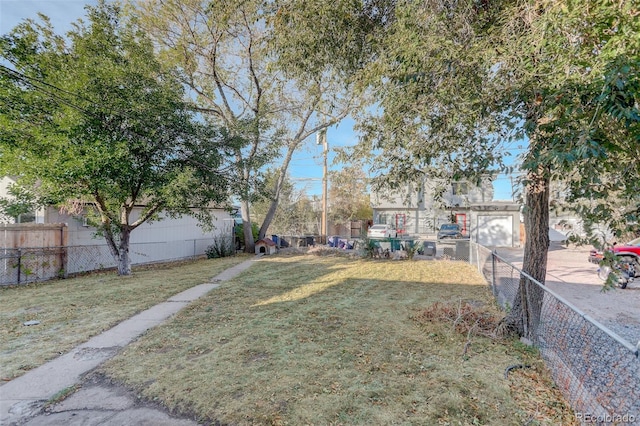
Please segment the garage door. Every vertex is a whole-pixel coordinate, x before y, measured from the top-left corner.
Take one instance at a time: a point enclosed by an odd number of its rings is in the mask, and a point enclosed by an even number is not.
[[[478,243],[485,246],[510,247],[513,245],[513,241],[512,216],[478,216],[477,239]]]

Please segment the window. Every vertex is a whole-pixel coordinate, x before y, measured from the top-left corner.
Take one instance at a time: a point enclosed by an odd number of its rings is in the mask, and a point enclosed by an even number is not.
[[[36,221],[36,217],[35,212],[26,212],[28,213],[23,213],[18,215],[17,219],[17,223],[32,223]]]
[[[454,182],[456,183],[452,183],[452,191],[453,195],[468,195],[468,184],[465,182]]]

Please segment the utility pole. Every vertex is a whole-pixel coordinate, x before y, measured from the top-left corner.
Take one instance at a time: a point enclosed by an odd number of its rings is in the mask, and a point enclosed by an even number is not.
[[[322,213],[321,234],[321,238],[326,245],[328,241],[327,211],[328,207],[327,198],[328,188],[328,151],[327,132],[325,128],[317,134],[317,145],[323,144],[323,175],[322,182],[323,180],[322,197]]]

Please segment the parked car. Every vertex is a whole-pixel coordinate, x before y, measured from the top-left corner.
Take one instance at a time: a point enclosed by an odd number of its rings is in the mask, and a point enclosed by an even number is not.
[[[612,251],[615,255],[628,258],[636,261],[640,267],[640,237],[623,244],[618,244],[614,243],[611,249],[607,249]],[[604,254],[601,250],[592,249],[589,255],[589,261],[593,263],[598,263],[604,258]]]
[[[618,255],[632,255],[636,257],[640,257],[640,238],[637,238],[627,243],[623,244],[614,244],[613,249],[614,253]]]
[[[453,223],[446,224],[442,224],[439,229],[437,235],[437,239],[443,239],[448,238],[459,239],[463,237],[462,230],[459,224]]]
[[[367,232],[367,238],[397,238],[397,232],[393,226],[388,224],[377,224],[370,227]]]

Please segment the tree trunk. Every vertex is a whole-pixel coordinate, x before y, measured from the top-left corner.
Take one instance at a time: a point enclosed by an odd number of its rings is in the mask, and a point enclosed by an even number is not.
[[[529,172],[526,193],[524,216],[526,239],[523,263],[523,271],[539,282],[544,285],[545,281],[547,264],[547,257],[549,245],[549,180],[545,172],[541,170],[537,172]],[[521,277],[518,291],[512,308],[508,315],[503,319],[502,325],[510,331],[534,341],[539,324],[544,292],[545,291],[525,277]]]
[[[281,193],[287,174],[288,168],[294,153],[299,145],[301,144],[304,139],[300,137],[302,128],[300,130],[293,141],[289,144],[287,153],[280,168],[280,174],[274,185],[273,194],[269,208],[269,209],[264,219],[259,231],[259,237],[260,239],[264,238],[268,229],[274,218],[278,206]]]
[[[277,208],[279,204],[279,200],[283,184],[286,177],[286,169],[290,160],[289,154],[285,160],[286,164],[282,168],[279,176],[274,186],[272,199],[268,210],[259,231],[259,238],[261,239],[265,237],[267,231],[275,216]]]
[[[118,263],[118,275],[124,276],[131,275],[131,262],[129,254],[129,246],[131,229],[126,228],[121,231],[120,238],[119,248]]]
[[[241,200],[241,215],[243,222],[243,229],[245,248],[245,253],[255,253],[255,243],[253,235],[251,221],[250,217],[249,202],[245,200]]]
[[[264,219],[259,232],[259,238],[261,239],[265,237],[267,230],[272,222],[276,212],[278,206],[279,200],[272,200],[269,208]]]
[[[119,243],[116,242],[116,239],[112,231],[108,220],[103,220],[102,231],[104,232],[104,236],[110,251],[117,265],[118,275],[131,275],[131,263],[129,255],[129,245],[131,229],[127,226],[121,228],[119,237],[120,239]]]

